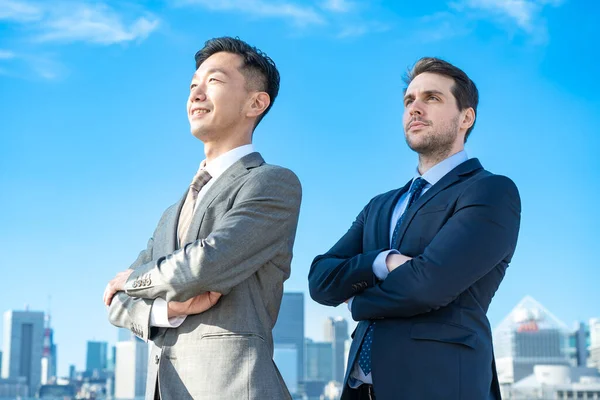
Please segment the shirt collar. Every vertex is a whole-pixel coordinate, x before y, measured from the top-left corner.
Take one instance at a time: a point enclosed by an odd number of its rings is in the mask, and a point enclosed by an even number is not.
[[[421,177],[427,181],[429,185],[433,186],[447,174],[457,166],[468,160],[468,156],[465,150],[463,150],[449,157],[432,167],[426,173],[421,176],[417,169],[416,175],[413,181],[418,177]]]
[[[217,157],[207,164],[205,159],[200,163],[200,169],[206,169],[210,173],[211,177],[215,180],[233,164],[243,157],[255,151],[253,144],[246,144],[233,149]]]

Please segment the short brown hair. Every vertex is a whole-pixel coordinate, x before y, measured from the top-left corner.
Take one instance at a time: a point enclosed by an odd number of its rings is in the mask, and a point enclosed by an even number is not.
[[[479,97],[477,88],[474,82],[469,78],[465,72],[453,65],[441,59],[432,57],[423,57],[415,63],[413,67],[407,73],[404,78],[405,84],[409,85],[416,76],[426,72],[441,75],[453,79],[454,84],[451,90],[457,104],[459,112],[471,107],[477,115],[477,108]],[[465,137],[465,143],[475,124],[475,120],[472,125],[467,131]]]

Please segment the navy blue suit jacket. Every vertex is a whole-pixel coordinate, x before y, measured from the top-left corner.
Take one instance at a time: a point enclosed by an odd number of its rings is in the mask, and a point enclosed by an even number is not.
[[[406,213],[400,231],[399,252],[414,258],[392,271],[383,282],[373,274],[372,264],[378,254],[389,248],[391,215],[398,199],[409,188],[410,182],[405,187],[382,194],[372,199],[358,216],[348,231],[326,254],[315,257],[309,273],[310,296],[320,304],[336,306],[354,296],[351,313],[354,320],[360,321],[353,335],[342,399],[352,399],[353,393],[346,384],[369,322],[375,321],[372,349],[372,377],[377,400],[480,400],[500,397],[500,393],[493,355],[491,330],[486,313],[515,250],[520,223],[521,204],[517,188],[511,179],[485,171],[477,159],[470,159],[452,170],[420,197]]]

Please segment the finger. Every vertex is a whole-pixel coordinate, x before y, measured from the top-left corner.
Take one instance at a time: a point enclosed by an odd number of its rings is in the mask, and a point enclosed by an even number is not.
[[[107,306],[110,306],[113,297],[115,293],[113,286],[110,283],[107,287],[104,301]]]
[[[110,282],[106,287],[103,296],[103,301],[105,305],[108,305],[108,297],[110,289]]]

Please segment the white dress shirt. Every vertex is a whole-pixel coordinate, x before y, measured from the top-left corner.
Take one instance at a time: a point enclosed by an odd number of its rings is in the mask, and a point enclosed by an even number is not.
[[[194,207],[194,211],[208,190],[228,168],[243,157],[255,151],[253,144],[248,144],[233,149],[217,157],[208,164],[204,159],[201,163],[199,169],[206,169],[212,177],[205,186],[202,187],[198,194]],[[150,316],[150,326],[158,327],[175,328],[182,324],[187,316],[181,316],[168,319],[167,301],[161,298],[156,298],[153,303]]]

